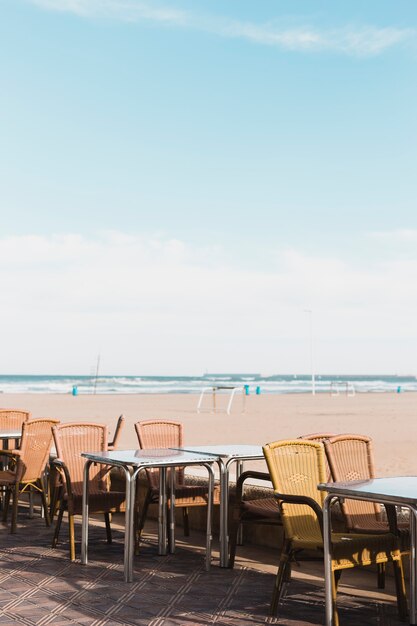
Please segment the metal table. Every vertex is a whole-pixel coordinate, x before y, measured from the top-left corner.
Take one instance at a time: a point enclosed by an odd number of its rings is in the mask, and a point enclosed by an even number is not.
[[[229,540],[228,533],[228,513],[229,491],[229,480],[230,466],[236,462],[236,480],[242,471],[243,460],[259,460],[264,458],[262,446],[247,445],[219,444],[217,445],[209,445],[183,446],[181,450],[202,454],[214,456],[219,468],[220,480],[220,567],[228,567],[229,558],[228,553]]]
[[[158,468],[160,472],[160,482],[159,513],[158,518],[159,554],[167,554],[167,521],[166,517],[167,499],[167,469],[176,467],[203,466],[207,468],[209,478],[208,491],[206,546],[206,569],[210,569],[211,557],[211,536],[214,476],[212,466],[214,460],[211,455],[194,454],[189,452],[167,449],[149,449],[147,450],[120,450],[104,452],[85,452],[81,455],[87,459],[84,469],[82,519],[82,539],[81,560],[84,565],[88,563],[88,507],[89,469],[92,463],[96,463],[123,468],[125,475],[126,495],[124,566],[124,578],[126,582],[133,582],[134,532],[134,509],[136,485],[136,480],[140,471],[149,468]],[[174,472],[171,472],[170,490],[171,504],[169,515],[170,551],[175,552],[175,526],[174,519],[175,511]]]
[[[7,449],[9,441],[10,440],[15,440],[15,443],[17,446],[22,436],[22,430],[0,430],[0,440],[4,441]]]
[[[399,505],[409,509],[410,515],[410,624],[417,625],[417,609],[416,605],[417,591],[416,553],[417,538],[416,534],[417,522],[417,476],[409,476],[407,477],[397,477],[381,478],[359,481],[319,484],[317,489],[328,492],[323,505],[325,585],[326,603],[326,626],[334,626],[331,566],[331,530],[330,509],[332,501],[339,498],[344,498],[369,501],[386,505]]]

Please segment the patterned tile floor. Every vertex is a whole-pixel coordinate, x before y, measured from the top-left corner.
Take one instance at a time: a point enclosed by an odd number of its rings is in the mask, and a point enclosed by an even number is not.
[[[82,566],[79,562],[71,563],[68,558],[67,527],[63,525],[61,543],[57,550],[50,547],[52,532],[39,517],[28,520],[26,511],[22,510],[17,534],[12,535],[2,526],[0,532],[0,625],[55,626],[68,626],[72,624],[87,626],[194,626],[210,624],[221,626],[251,626],[263,624],[279,624],[285,626],[323,624],[324,600],[322,587],[297,578],[286,587],[280,611],[280,618],[268,618],[268,609],[274,578],[272,573],[249,567],[238,566],[233,570],[220,569],[215,563],[209,573],[205,572],[202,551],[179,548],[174,556],[158,557],[154,535],[146,535],[140,556],[135,559],[135,581],[131,584],[124,584],[122,575],[123,535],[119,530],[114,531],[113,545],[106,545],[104,529],[96,524],[91,528],[89,566]],[[400,624],[396,617],[395,604],[339,593],[338,600],[341,626],[345,624],[357,626],[396,626]],[[76,530],[79,536],[81,526],[77,524]]]

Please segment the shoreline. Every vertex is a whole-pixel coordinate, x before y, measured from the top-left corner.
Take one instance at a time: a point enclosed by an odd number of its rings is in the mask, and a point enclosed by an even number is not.
[[[408,391],[401,393],[384,392],[380,393],[359,393],[352,397],[344,395],[332,396],[328,393],[309,394],[301,393],[283,394],[235,395],[230,416],[223,412],[197,412],[198,393],[129,394],[81,394],[74,396],[69,393],[0,393],[0,407],[31,410],[33,418],[50,417],[59,419],[63,422],[76,421],[92,421],[106,424],[112,434],[119,414],[124,413],[126,421],[121,440],[120,448],[134,448],[138,445],[133,424],[140,420],[160,418],[183,422],[184,428],[185,444],[196,444],[236,443],[261,445],[280,439],[292,439],[311,432],[355,433],[364,434],[373,438],[377,475],[417,475],[417,456],[414,451],[417,438],[417,392]],[[225,407],[227,396],[219,396],[218,407]],[[244,397],[246,406],[242,413],[242,401]]]

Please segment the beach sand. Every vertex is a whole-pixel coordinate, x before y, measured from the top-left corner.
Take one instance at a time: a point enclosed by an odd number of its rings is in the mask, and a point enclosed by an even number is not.
[[[33,418],[50,417],[59,419],[63,422],[76,421],[92,421],[107,424],[112,434],[118,416],[122,413],[126,416],[126,424],[121,440],[120,448],[136,448],[137,444],[134,423],[140,420],[164,418],[183,422],[185,431],[185,444],[216,444],[225,443],[262,444],[280,439],[288,439],[312,432],[353,433],[365,434],[373,437],[377,476],[402,475],[417,475],[417,393],[382,394],[368,393],[349,397],[342,395],[333,397],[328,394],[251,395],[245,398],[245,413],[242,412],[243,396],[236,396],[233,403],[231,414],[205,412],[197,413],[198,394],[146,395],[82,395],[74,396],[67,394],[0,394],[0,408],[18,408],[30,410]],[[218,408],[225,407],[228,395],[218,397]],[[207,397],[207,408],[210,403]]]

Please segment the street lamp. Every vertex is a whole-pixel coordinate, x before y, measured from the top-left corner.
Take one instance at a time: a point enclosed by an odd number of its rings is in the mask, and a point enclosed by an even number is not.
[[[313,341],[313,311],[310,309],[304,310],[304,312],[309,314],[309,323],[310,345],[310,358],[311,380],[311,385],[312,395],[315,395],[315,381],[314,364]]]

